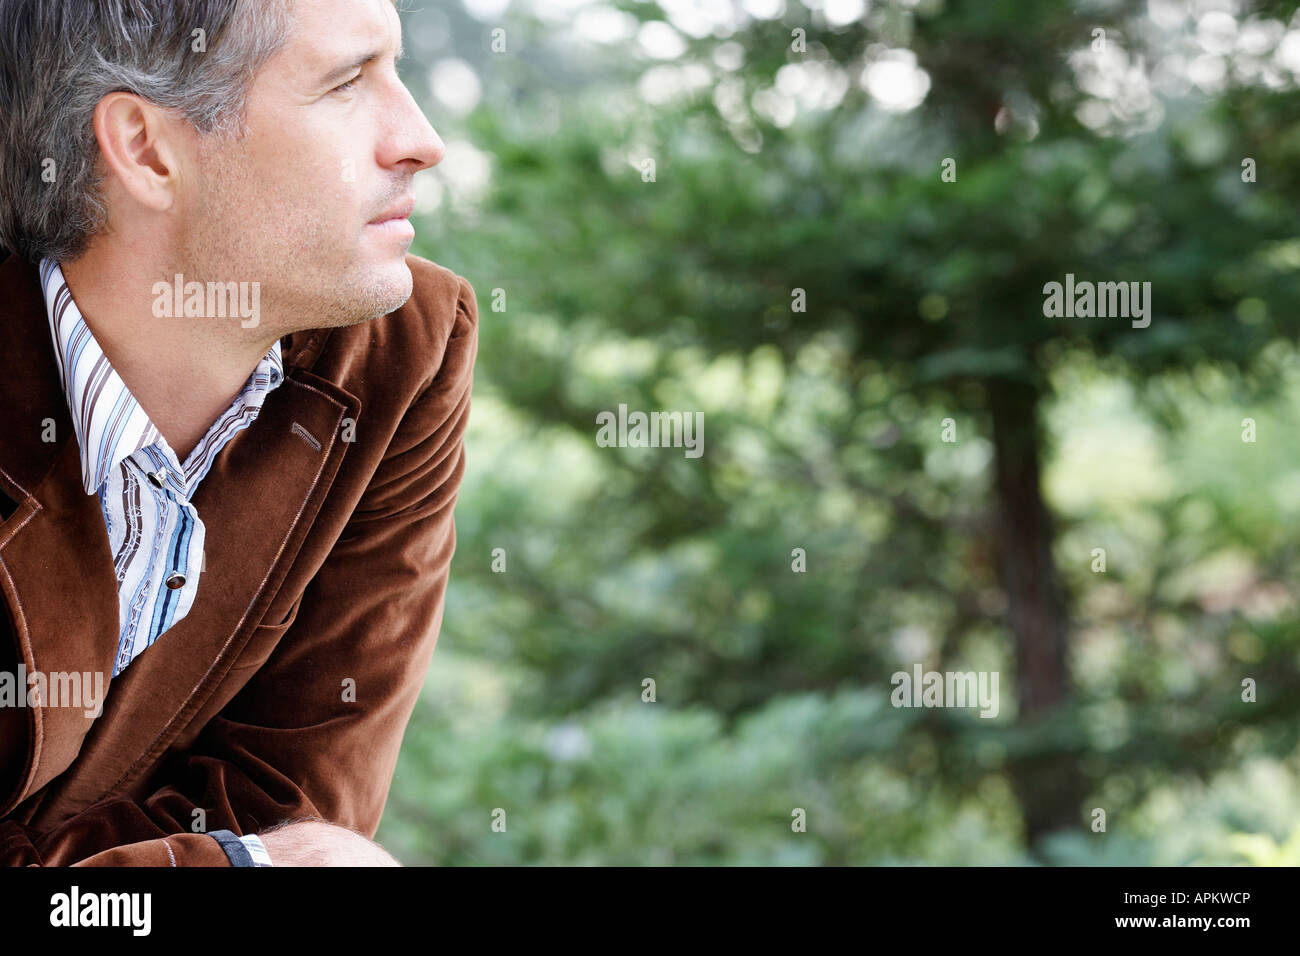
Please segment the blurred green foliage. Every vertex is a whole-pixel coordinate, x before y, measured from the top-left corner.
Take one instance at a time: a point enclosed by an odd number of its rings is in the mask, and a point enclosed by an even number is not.
[[[1300,374],[1295,342],[1300,246],[1292,225],[1300,189],[1297,77],[1277,52],[1300,28],[1287,3],[1242,4],[1227,27],[1191,4],[876,2],[854,23],[834,24],[793,0],[775,17],[682,34],[679,54],[657,60],[632,38],[592,44],[517,4],[495,19],[409,10],[404,21],[416,68],[456,56],[480,77],[482,100],[463,118],[425,107],[451,148],[416,251],[469,277],[480,300],[480,346],[455,560],[440,644],[406,739],[379,840],[406,862],[452,864],[1295,864],[1300,861],[1300,611],[1295,598]],[[889,675],[918,661],[931,669],[1000,671],[1002,713],[891,707]],[[595,446],[596,413],[618,407],[704,412],[706,453]],[[1152,282],[1153,323],[1044,317],[1042,285],[1064,278]],[[902,63],[910,50],[931,85],[917,108],[886,110],[865,78],[874,63]],[[1069,668],[1034,709],[1016,665],[1042,650],[1054,628],[1065,636]],[[679,6],[630,1],[602,6],[632,37]],[[1028,558],[1062,583],[1059,603],[1017,593],[1016,561]],[[1039,506],[1052,518],[1038,558],[1007,532]],[[1042,464],[1028,500],[998,490],[996,470]],[[1052,614],[1045,630],[1012,621],[1017,602]],[[477,156],[491,172],[483,191],[466,186]],[[793,548],[806,549],[808,573],[791,572]],[[1257,681],[1258,701],[1242,702],[1242,679]],[[493,51],[492,27],[505,27],[506,53]],[[791,51],[792,30],[806,30],[807,52]],[[807,312],[791,311],[793,289],[806,291]],[[1094,808],[1106,810],[1106,833],[1092,831]]]

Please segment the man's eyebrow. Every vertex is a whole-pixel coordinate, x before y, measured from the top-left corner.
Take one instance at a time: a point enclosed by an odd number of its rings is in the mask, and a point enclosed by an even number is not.
[[[383,50],[372,50],[358,56],[346,64],[335,68],[321,78],[320,83],[322,87],[331,86],[360,69],[379,59],[383,54]],[[405,54],[404,43],[399,40],[399,47],[396,55],[395,62],[400,62]]]

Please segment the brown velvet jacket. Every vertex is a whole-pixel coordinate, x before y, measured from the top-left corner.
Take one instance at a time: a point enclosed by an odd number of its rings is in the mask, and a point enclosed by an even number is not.
[[[210,830],[251,833],[298,816],[318,817],[373,835],[380,821],[404,732],[429,665],[440,628],[455,534],[452,512],[466,463],[463,445],[477,345],[477,304],[470,283],[442,266],[409,255],[414,296],[393,314],[353,326],[296,333],[281,340],[286,380],[269,395],[257,419],[223,448],[192,499],[207,529],[205,567],[191,612],[110,681],[118,633],[117,586],[99,500],[81,488],[79,449],[60,381],[36,266],[11,256],[0,265],[0,671],[104,673],[103,714],[87,717],[84,706],[0,706],[0,865],[230,865]]]

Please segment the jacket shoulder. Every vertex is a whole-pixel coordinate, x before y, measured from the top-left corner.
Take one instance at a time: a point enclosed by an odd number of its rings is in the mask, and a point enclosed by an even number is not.
[[[413,278],[412,294],[409,300],[389,317],[405,313],[408,322],[412,313],[435,325],[448,324],[447,333],[458,317],[456,311],[466,296],[473,298],[473,291],[468,280],[438,263],[413,255],[407,255],[406,262]]]
[[[425,392],[436,379],[458,376],[463,370],[446,366],[463,362],[459,355],[462,349],[450,349],[453,341],[463,338],[476,340],[478,319],[477,301],[473,288],[467,279],[440,264],[409,254],[406,259],[413,278],[412,296],[404,305],[383,319],[397,327],[399,335],[412,335],[419,340],[410,344],[420,350],[416,354],[428,356],[430,360],[419,388],[420,393]]]

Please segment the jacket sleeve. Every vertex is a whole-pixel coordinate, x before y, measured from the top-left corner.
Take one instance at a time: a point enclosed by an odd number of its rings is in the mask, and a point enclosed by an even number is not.
[[[107,798],[46,832],[35,832],[13,821],[0,821],[0,863],[11,865],[230,865],[221,845],[205,833],[190,833],[193,809],[205,808],[207,830],[228,829],[241,836],[296,818],[319,818],[374,837],[387,798],[401,741],[425,677],[441,625],[448,574],[455,545],[453,511],[465,465],[463,437],[467,425],[478,332],[477,306],[470,283],[460,277],[456,316],[440,369],[404,415],[368,488],[326,560],[305,590],[295,619],[264,664],[182,753],[170,755],[149,783],[153,791],[141,800]]]

